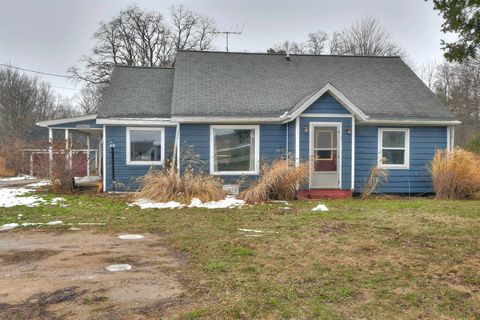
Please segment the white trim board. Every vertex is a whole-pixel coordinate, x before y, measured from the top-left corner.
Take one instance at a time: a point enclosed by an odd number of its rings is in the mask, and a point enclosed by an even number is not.
[[[410,128],[378,128],[377,132],[378,136],[377,149],[377,163],[379,168],[388,169],[393,169],[408,170],[410,162]],[[397,149],[398,150],[404,150],[404,164],[398,165],[400,164],[381,164],[383,145],[383,131],[398,131],[405,132],[405,148],[387,148],[393,150]]]
[[[107,163],[106,158],[106,127],[108,127],[104,125],[103,128],[102,146],[103,152],[102,156],[103,158],[103,166],[102,170],[103,182],[103,192],[106,192],[106,177],[107,173],[106,164]]]
[[[121,125],[137,125],[142,126],[140,125],[157,126],[176,126],[177,124],[176,122],[172,122],[170,119],[164,118],[111,118],[107,119],[97,119],[97,124]]]
[[[351,190],[353,191],[355,187],[355,138],[356,140],[355,131],[355,123],[356,119],[352,117],[351,126],[351,174]]]
[[[35,124],[42,127],[47,127],[53,125],[57,125],[61,124],[72,123],[96,119],[97,115],[95,114],[93,115],[88,115],[84,116],[74,117],[60,119],[41,121]]]
[[[226,176],[231,175],[258,175],[260,170],[260,125],[210,125],[210,155],[209,159],[210,165],[210,175],[224,175]],[[255,171],[225,171],[219,172],[214,170],[214,129],[248,129],[255,130],[255,155],[254,159],[255,163]]]
[[[163,165],[165,160],[165,129],[162,127],[126,127],[126,165],[132,166],[139,165]],[[161,131],[161,148],[160,161],[132,161],[130,158],[130,132],[135,130],[140,131]]]
[[[454,120],[450,121],[439,121],[431,120],[433,121],[427,120],[429,121],[419,120],[369,120],[365,121],[362,121],[357,124],[360,125],[400,125],[423,126],[437,126],[456,125],[460,125],[461,121]]]
[[[248,118],[244,117],[217,117],[213,116],[211,117],[205,116],[200,117],[172,117],[172,122],[187,123],[193,123],[216,124],[234,124],[273,123],[279,123],[279,124],[283,123],[282,118],[278,117],[252,117]]]

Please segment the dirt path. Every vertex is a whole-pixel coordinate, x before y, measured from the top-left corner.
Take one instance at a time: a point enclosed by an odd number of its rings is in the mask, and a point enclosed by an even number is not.
[[[158,235],[144,234],[144,239],[132,240],[122,240],[113,234],[101,234],[83,231],[74,231],[59,234],[36,231],[0,233],[0,319],[30,319],[34,318],[49,319],[67,318],[82,319],[100,318],[105,319],[134,319],[151,318],[152,312],[157,316],[162,315],[162,306],[173,304],[185,290],[178,281],[181,260],[172,255],[165,244],[165,239]],[[112,264],[131,264],[132,270],[119,272],[106,272],[105,267]]]

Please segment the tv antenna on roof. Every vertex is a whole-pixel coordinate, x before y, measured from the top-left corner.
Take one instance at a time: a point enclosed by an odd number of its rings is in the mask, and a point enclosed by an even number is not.
[[[225,35],[226,43],[226,51],[229,52],[229,35],[239,35],[243,33],[243,31],[245,24],[243,24],[242,28],[240,31],[232,31],[232,29],[229,31],[215,31],[212,33],[217,34],[223,34]],[[238,30],[238,25],[236,29],[237,30]]]

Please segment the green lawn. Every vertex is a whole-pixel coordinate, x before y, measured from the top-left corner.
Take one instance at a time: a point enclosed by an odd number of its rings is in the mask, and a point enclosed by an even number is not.
[[[391,200],[382,199],[364,200],[324,201],[330,212],[311,212],[316,202],[300,201],[292,203],[292,210],[283,210],[284,204],[278,203],[238,209],[184,209],[140,210],[115,197],[66,196],[68,207],[53,206],[0,208],[0,224],[18,222],[17,214],[23,214],[21,221],[38,222],[61,220],[67,223],[89,222],[106,223],[106,226],[88,226],[100,232],[164,232],[171,241],[172,248],[183,254],[187,261],[182,280],[191,293],[181,303],[182,307],[172,309],[171,318],[268,318],[309,318],[332,319],[339,318],[412,319],[425,318],[429,319],[450,318],[480,319],[480,201],[436,201],[428,199],[413,199]],[[267,231],[261,236],[246,236],[239,228]],[[67,226],[49,226],[40,228],[63,231]],[[25,227],[11,232],[29,232]]]

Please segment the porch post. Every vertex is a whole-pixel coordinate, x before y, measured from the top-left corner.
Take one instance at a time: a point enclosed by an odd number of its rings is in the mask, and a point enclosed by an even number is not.
[[[72,169],[72,158],[73,154],[72,149],[73,145],[70,143],[69,138],[69,129],[65,129],[65,137],[66,147],[66,151],[68,151],[68,161],[69,169]]]
[[[90,134],[88,134],[87,137],[87,176],[90,176]]]
[[[30,175],[32,178],[34,173],[33,162],[33,157],[34,153],[33,150],[30,154],[29,160],[30,166]]]
[[[49,144],[48,149],[49,159],[48,163],[49,167],[49,173],[50,175],[52,170],[53,154],[53,132],[52,128],[49,128]]]

